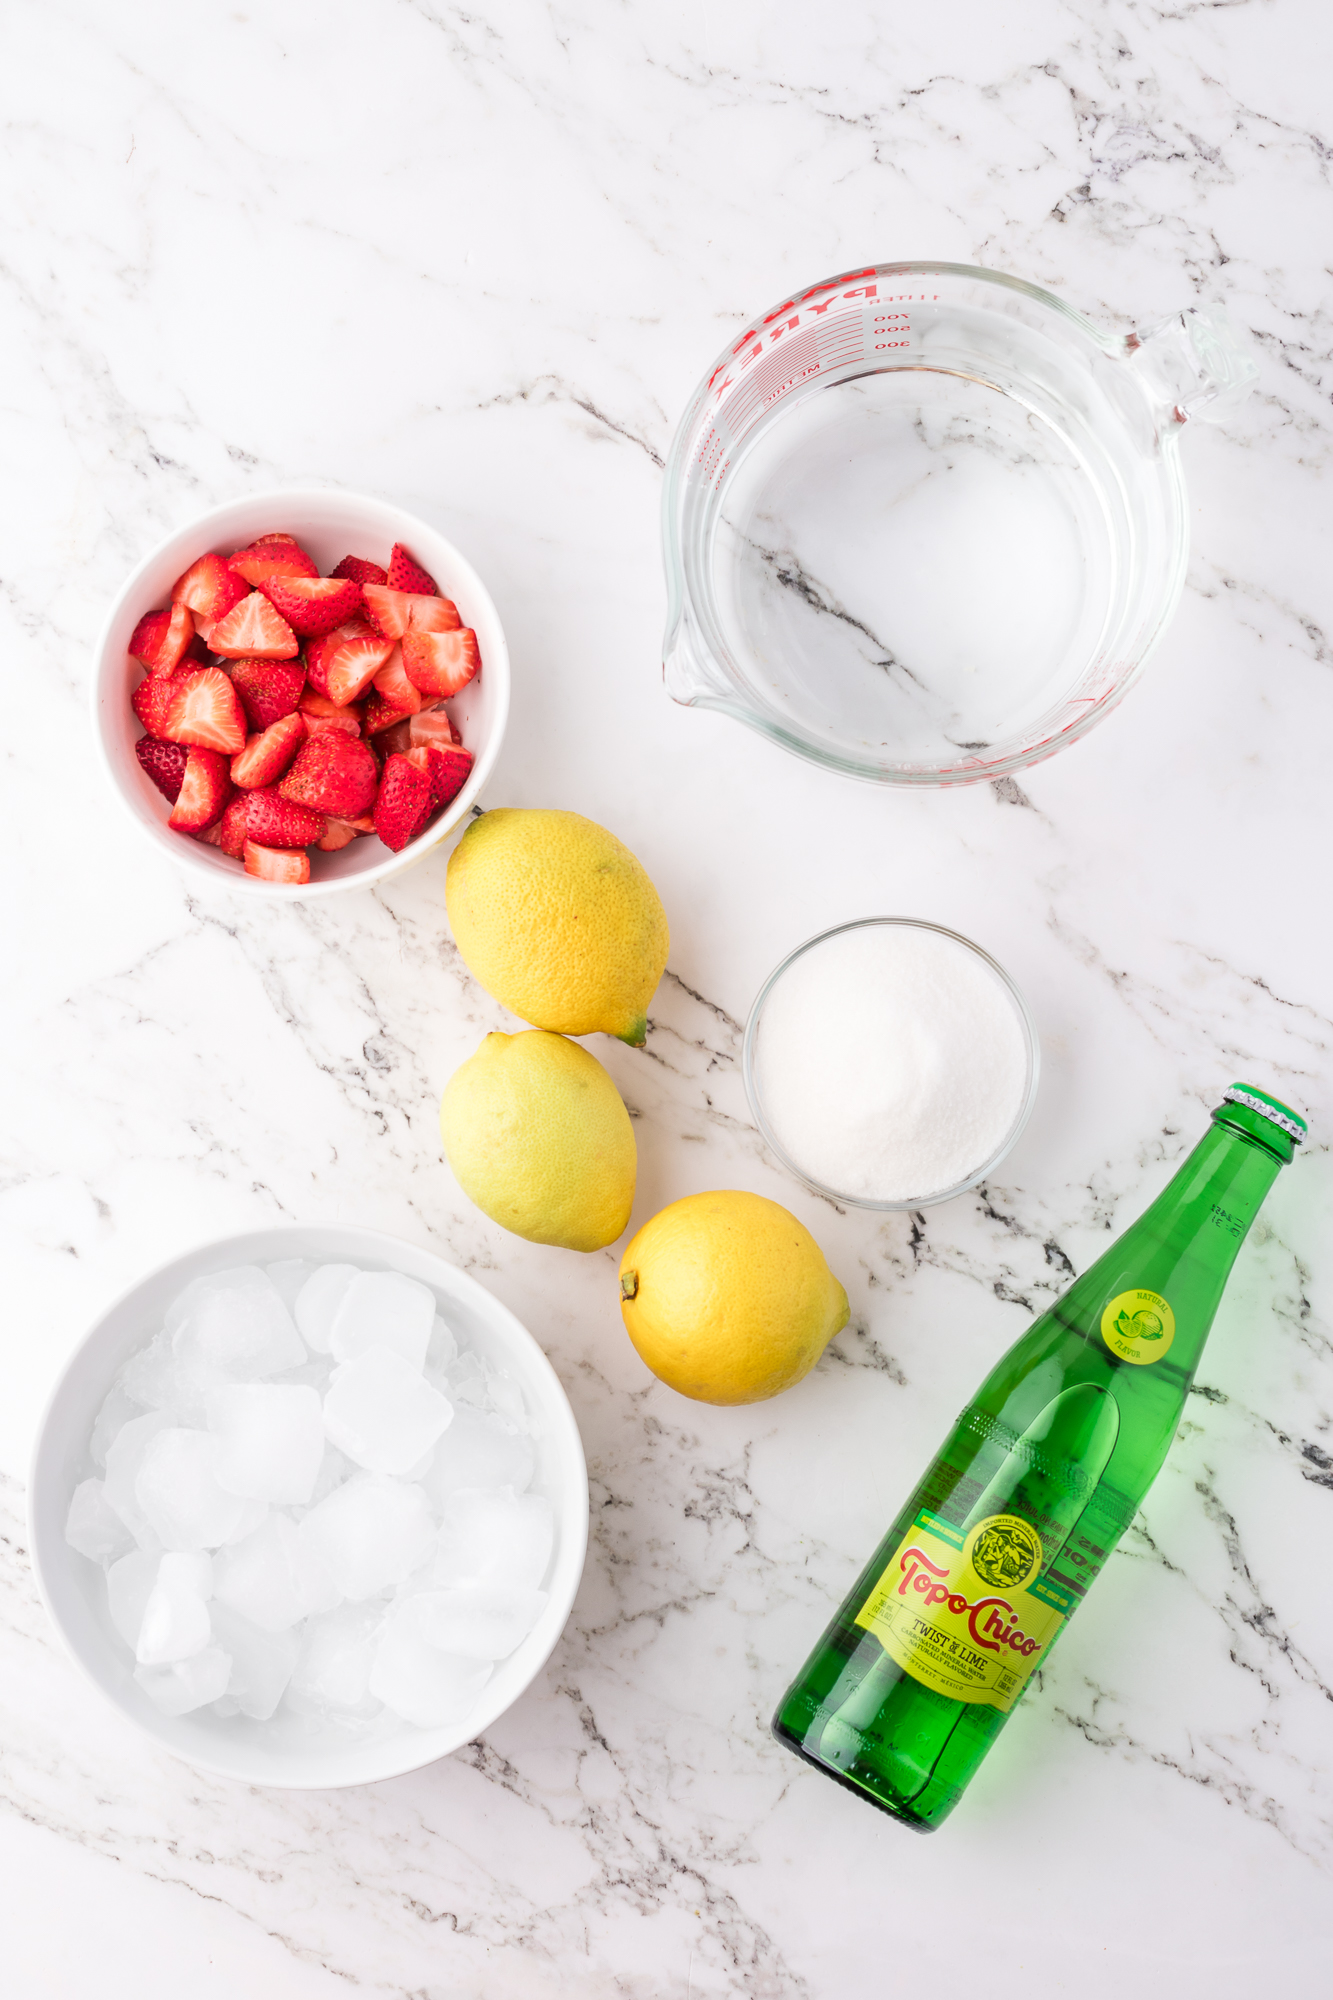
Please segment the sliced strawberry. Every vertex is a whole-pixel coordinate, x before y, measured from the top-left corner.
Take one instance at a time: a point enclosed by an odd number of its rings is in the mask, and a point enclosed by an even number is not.
[[[438,587],[434,580],[410,555],[403,545],[395,543],[392,548],[387,577],[388,585],[396,590],[429,595],[438,594]]]
[[[410,735],[411,717],[406,717],[376,732],[376,741],[386,757],[393,754],[405,754],[411,748]]]
[[[228,567],[240,576],[254,588],[272,576],[317,577],[317,566],[293,538],[286,535],[272,535],[259,538],[247,548],[237,551],[229,560]]]
[[[423,746],[411,749],[407,754],[408,761],[426,776],[431,788],[432,811],[449,803],[463,787],[472,768],[474,760],[471,752],[459,746],[451,745],[445,748]]]
[[[304,667],[299,659],[289,662],[244,657],[232,661],[227,668],[242,700],[251,729],[262,731],[297,709],[305,683]]]
[[[444,631],[458,629],[462,620],[453,601],[438,595],[414,594],[391,588],[369,584],[363,590],[367,616],[378,631],[386,637],[399,639],[410,629],[425,631]]]
[[[207,667],[172,677],[173,694],[159,735],[167,740],[236,755],[245,745],[244,713],[230,678],[220,668]]]
[[[192,835],[200,843],[221,847],[222,841],[222,820],[220,819],[211,826]]]
[[[294,632],[261,591],[256,589],[243,598],[211,631],[207,641],[212,651],[226,658],[253,657],[261,659],[292,659],[299,651],[299,643]]]
[[[326,852],[336,852],[357,838],[357,829],[349,823],[331,818],[327,823],[325,834],[316,844],[319,850]]]
[[[375,804],[373,819],[376,832],[385,845],[395,852],[401,851],[422,830],[433,809],[430,779],[404,756],[392,755],[387,760]]]
[[[243,791],[233,795],[225,810],[219,825],[219,844],[225,853],[236,859],[242,858],[244,845],[247,838],[250,806],[255,795]]]
[[[180,744],[165,742],[146,734],[136,742],[135,751],[142,768],[167,800],[174,803],[179,795],[189,755],[186,747]]]
[[[215,749],[190,747],[182,787],[169,818],[169,825],[177,831],[194,832],[211,826],[221,818],[232,792],[228,768],[228,758]]]
[[[416,713],[422,705],[422,697],[406,675],[403,668],[401,645],[395,647],[388,661],[376,674],[372,684],[377,693],[404,716]]]
[[[333,578],[348,578],[362,585],[369,583],[384,585],[387,581],[387,572],[380,566],[352,555],[344,557],[330,573]]]
[[[437,632],[409,631],[402,640],[404,669],[415,686],[424,694],[447,697],[457,694],[480,670],[481,662],[475,632],[469,627],[457,631]]]
[[[298,752],[295,762],[278,788],[284,799],[339,818],[350,819],[371,810],[378,783],[378,765],[366,744],[359,739],[327,731],[308,740]]]
[[[152,611],[138,622],[129,642],[129,653],[153,673],[161,675],[173,673],[185,656],[195,637],[194,621],[185,605],[174,604],[168,609]]]
[[[302,850],[273,849],[247,840],[243,853],[245,872],[256,878],[286,884],[303,884],[309,882],[311,873],[308,855]]]
[[[261,580],[259,587],[294,631],[304,637],[318,636],[345,622],[360,610],[363,601],[361,587],[356,581],[316,577],[271,576]]]
[[[271,787],[247,793],[246,836],[259,844],[280,847],[303,847],[323,837],[326,822],[323,814],[286,798],[278,787]]]
[[[410,719],[410,712],[387,700],[372,689],[370,696],[367,702],[363,732],[366,738],[379,753],[385,753],[384,734]]]
[[[166,721],[176,695],[188,678],[191,669],[187,668],[171,676],[159,676],[147,675],[133,691],[130,698],[133,711],[149,736],[165,741]]]
[[[344,706],[360,695],[393,652],[393,642],[381,637],[365,619],[356,618],[312,642],[307,651],[307,676],[311,686],[338,706]]]
[[[325,733],[343,734],[355,738],[362,735],[362,724],[356,719],[360,711],[358,704],[346,710],[333,709],[333,714],[326,716],[308,715],[304,717],[308,735],[313,737]]]
[[[247,593],[245,579],[230,569],[224,557],[210,552],[199,559],[177,580],[172,589],[173,602],[183,604],[194,614],[196,624],[210,627],[221,621]]]
[[[460,744],[462,739],[443,706],[438,703],[411,717],[409,725],[409,747],[414,748],[427,746],[445,750],[452,744]]]
[[[249,737],[244,748],[232,762],[230,776],[234,784],[248,790],[261,788],[275,783],[292,762],[307,733],[304,720],[299,712],[280,719],[263,732]]]

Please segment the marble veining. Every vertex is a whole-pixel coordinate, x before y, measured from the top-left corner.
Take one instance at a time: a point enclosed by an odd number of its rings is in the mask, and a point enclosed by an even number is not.
[[[1302,1],[1031,0],[939,10],[699,4],[375,1],[345,17],[296,6],[44,10],[19,0],[1,78],[9,152],[0,290],[6,357],[4,526],[6,1078],[0,1217],[7,1283],[0,1410],[0,1855],[6,1878],[6,1991],[19,1995],[375,1995],[410,2000],[859,2000],[939,1982],[946,1948],[992,1995],[1153,1993],[1230,2000],[1264,1978],[1327,1979],[1333,1861],[1333,1303],[1328,1252],[1333,1004],[1327,901],[1333,341],[1326,33]],[[90,646],[123,573],[160,535],[227,496],[309,478],[382,493],[428,517],[472,559],[495,595],[515,660],[514,716],[486,804],[566,805],[609,824],[640,853],[666,900],[674,942],[643,1051],[594,1040],[633,1112],[641,1162],[634,1225],[690,1190],[742,1185],[784,1201],[812,1228],[851,1295],[852,1321],[798,1391],[747,1411],[689,1405],[646,1375],[619,1326],[615,1250],[580,1258],[516,1242],[470,1208],[440,1159],[438,1093],[484,1032],[516,1026],[460,964],[445,921],[442,856],[374,892],[275,909],[188,887],[104,794],[85,719]],[[412,1777],[337,1795],[257,1792],[198,1775],[140,1742],[57,1651],[25,1555],[23,1478],[46,1391],[89,1321],[151,1264],[206,1238],[282,1218],[373,1225],[434,1246],[491,1286],[544,1343],[572,1399],[590,1461],[590,1560],[568,1630],[530,1694],[465,1753]],[[1029,278],[1119,332],[1220,299],[1261,358],[1259,388],[1225,423],[1183,436],[1193,547],[1182,609],[1139,686],[1083,743],[1014,780],[911,798],[845,783],[663,693],[657,507],[674,422],[710,357],[783,289],[870,259],[976,260]],[[1160,1189],[1235,1076],[1295,1099],[1313,1132],[1243,1249],[1170,1459],[1123,1544],[947,1828],[920,1842],[778,1751],[766,1732],[774,1701],[960,1406],[999,1353]],[[815,930],[869,913],[920,915],[972,935],[1011,970],[1037,1015],[1045,1072],[1032,1125],[989,1184],[913,1215],[868,1216],[806,1193],[765,1154],[739,1074],[744,1018],[767,972]],[[825,582],[792,574],[788,586],[839,615]]]

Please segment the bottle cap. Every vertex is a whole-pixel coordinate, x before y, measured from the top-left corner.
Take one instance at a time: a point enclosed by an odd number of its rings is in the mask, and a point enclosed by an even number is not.
[[[1285,1133],[1296,1144],[1300,1144],[1308,1135],[1308,1125],[1300,1115],[1267,1094],[1248,1085],[1236,1083],[1224,1092],[1224,1101],[1240,1105],[1266,1119]]]

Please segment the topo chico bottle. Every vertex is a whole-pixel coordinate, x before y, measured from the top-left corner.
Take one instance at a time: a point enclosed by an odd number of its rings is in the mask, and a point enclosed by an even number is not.
[[[1146,1213],[1025,1332],[984,1382],[785,1696],[773,1720],[774,1734],[802,1758],[918,1831],[930,1832],[952,1812],[1031,1676],[1042,1663],[1128,1525],[1166,1456],[1234,1258],[1269,1189],[1307,1131],[1303,1119],[1260,1091],[1236,1084],[1213,1113],[1211,1128]]]

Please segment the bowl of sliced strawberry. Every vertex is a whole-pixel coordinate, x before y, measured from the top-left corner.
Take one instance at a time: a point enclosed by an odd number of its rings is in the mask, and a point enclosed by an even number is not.
[[[172,535],[139,564],[110,611],[98,646],[94,692],[95,729],[114,788],[142,829],[184,865],[252,893],[283,898],[365,886],[414,863],[467,817],[498,756],[508,712],[509,662],[498,614],[474,570],[448,541],[415,517],[383,501],[335,490],[286,489],[227,503]]]

